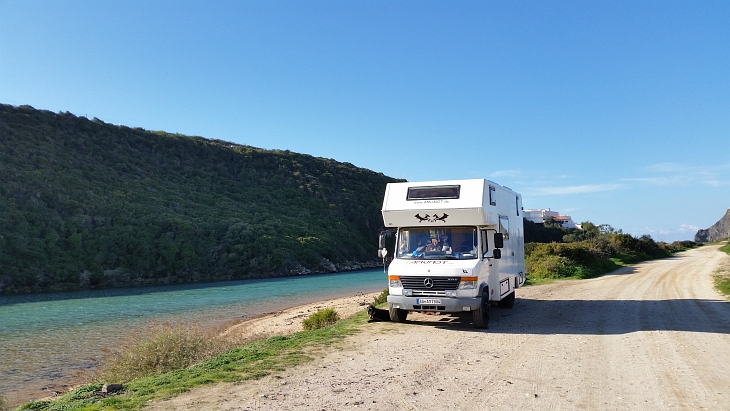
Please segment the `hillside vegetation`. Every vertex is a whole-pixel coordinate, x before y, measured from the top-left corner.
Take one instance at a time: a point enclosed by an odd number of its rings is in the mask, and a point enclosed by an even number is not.
[[[235,279],[339,271],[377,264],[376,239],[383,220],[379,212],[386,183],[397,180],[347,163],[284,151],[272,151],[220,141],[113,125],[65,113],[36,110],[28,106],[0,105],[0,293]]]
[[[624,265],[648,260],[668,257],[674,253],[697,247],[698,244],[691,241],[679,241],[672,243],[656,242],[649,236],[634,237],[605,224],[597,226],[589,222],[582,222],[582,230],[566,229],[555,226],[549,218],[544,225],[537,225],[525,219],[525,266],[528,282],[538,283],[544,280],[563,278],[592,278],[615,270]]]

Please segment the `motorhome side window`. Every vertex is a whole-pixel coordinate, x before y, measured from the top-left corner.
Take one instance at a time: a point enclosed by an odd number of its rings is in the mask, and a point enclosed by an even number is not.
[[[499,232],[503,234],[504,239],[508,239],[509,237],[509,221],[508,216],[499,216]]]
[[[422,187],[408,187],[406,200],[424,200],[447,199],[460,199],[460,188],[459,184],[454,186],[444,186]]]
[[[400,259],[477,259],[477,235],[475,227],[446,227],[417,227],[401,228],[398,233],[396,257]]]
[[[490,205],[496,205],[496,190],[494,186],[489,186],[489,197]]]

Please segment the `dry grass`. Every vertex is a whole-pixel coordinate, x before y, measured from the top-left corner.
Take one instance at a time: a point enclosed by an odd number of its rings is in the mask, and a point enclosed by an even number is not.
[[[134,330],[121,341],[118,347],[105,349],[105,358],[97,378],[100,382],[113,383],[123,383],[135,379],[185,368],[234,348],[267,337],[263,335],[250,335],[244,332],[233,335],[222,333],[219,328],[202,327],[198,324],[179,321],[151,321],[144,327]]]

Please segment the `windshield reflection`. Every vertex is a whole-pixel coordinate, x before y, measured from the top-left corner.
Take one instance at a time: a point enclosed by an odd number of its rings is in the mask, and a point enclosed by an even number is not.
[[[424,228],[418,227],[400,228],[398,236],[397,258],[404,259],[477,259],[476,227],[430,227]]]

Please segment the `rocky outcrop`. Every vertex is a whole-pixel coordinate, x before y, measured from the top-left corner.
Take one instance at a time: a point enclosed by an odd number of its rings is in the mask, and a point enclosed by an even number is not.
[[[728,238],[730,237],[730,207],[724,216],[716,223],[708,229],[702,229],[697,232],[694,238],[694,242],[712,242]]]

